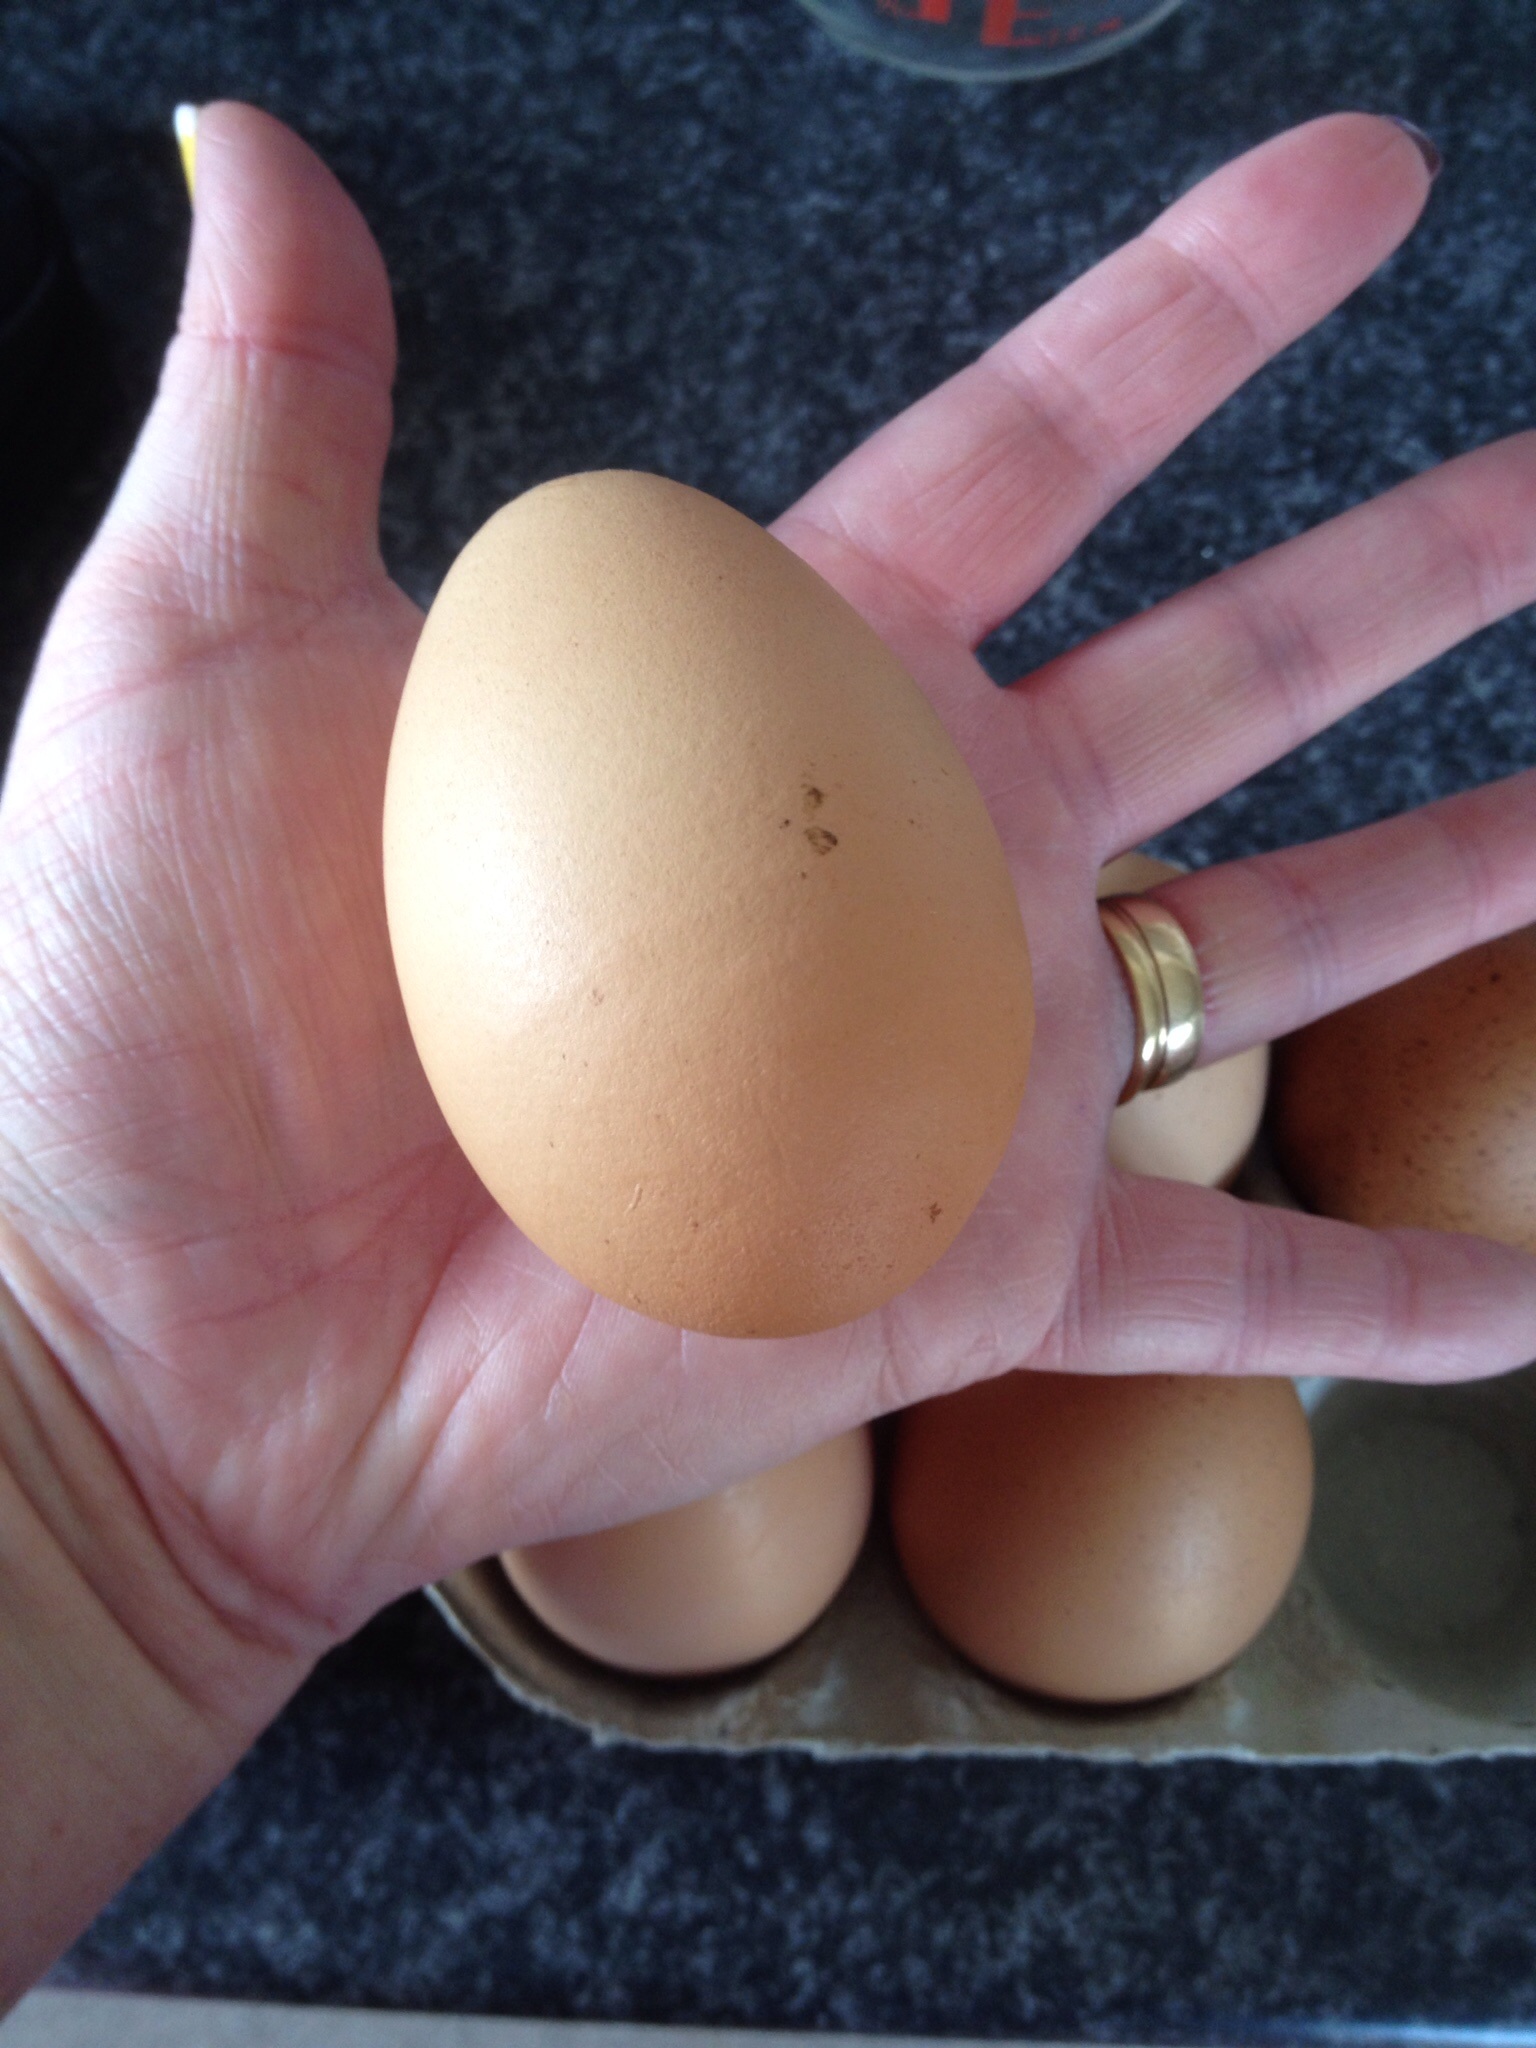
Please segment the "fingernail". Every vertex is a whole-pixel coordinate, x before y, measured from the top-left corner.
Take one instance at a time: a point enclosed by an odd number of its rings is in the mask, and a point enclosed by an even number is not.
[[[1443,164],[1443,154],[1431,136],[1411,121],[1397,115],[1387,115],[1388,119],[1394,122],[1413,142],[1420,152],[1432,181],[1438,176]]]
[[[176,106],[173,116],[173,127],[180,154],[189,199],[195,199],[196,144],[198,121],[198,110],[196,106],[184,103]]]

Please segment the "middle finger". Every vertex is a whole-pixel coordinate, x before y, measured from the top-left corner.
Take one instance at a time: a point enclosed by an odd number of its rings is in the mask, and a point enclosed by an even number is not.
[[[1113,506],[1270,357],[1296,339],[1361,283],[1407,234],[1429,189],[1425,159],[1399,126],[1380,118],[1350,113],[1326,117],[1280,135],[1209,175],[1152,224],[851,454],[779,521],[778,531],[884,631],[913,616],[937,622],[972,646],[1041,585]]]
[[[1135,845],[1186,816],[1476,630],[1536,599],[1536,432],[1528,432],[1462,456],[1131,619],[1051,662],[1015,688],[1045,718],[1074,787],[1092,791],[1103,855]]]

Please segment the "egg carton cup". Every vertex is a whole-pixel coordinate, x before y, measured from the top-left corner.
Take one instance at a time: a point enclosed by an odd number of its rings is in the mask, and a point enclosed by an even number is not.
[[[1179,1694],[1124,1709],[1077,1708],[1033,1698],[994,1682],[949,1647],[924,1618],[904,1584],[881,1512],[842,1591],[814,1626],[785,1650],[753,1667],[708,1681],[646,1680],[610,1670],[563,1645],[520,1602],[495,1559],[475,1565],[428,1590],[450,1626],[519,1702],[578,1724],[599,1739],[722,1751],[783,1746],[827,1756],[956,1752],[1072,1755],[1153,1762],[1205,1756],[1282,1761],[1417,1759],[1536,1751],[1536,1364],[1496,1379],[1445,1387],[1321,1380],[1299,1382],[1316,1445],[1316,1496],[1307,1549],[1287,1595],[1261,1634],[1224,1670]],[[1249,1199],[1290,1203],[1262,1150],[1239,1183]]]

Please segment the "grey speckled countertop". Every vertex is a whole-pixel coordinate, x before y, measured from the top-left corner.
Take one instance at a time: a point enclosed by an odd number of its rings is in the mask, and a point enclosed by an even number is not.
[[[1407,113],[1437,136],[1448,164],[1414,241],[1342,311],[1258,379],[1116,513],[989,650],[998,676],[1450,453],[1531,423],[1536,402],[1536,9],[1517,0],[1194,0],[1136,51],[1044,86],[964,90],[883,71],[841,54],[786,0],[9,0],[0,45],[2,116],[50,168],[107,323],[128,420],[144,402],[173,311],[186,218],[166,126],[174,100],[243,94],[294,122],[336,165],[380,235],[397,287],[403,351],[386,550],[407,587],[425,598],[463,538],[507,494],[550,473],[605,463],[666,470],[767,518],[859,437],[1128,233],[1206,168],[1289,122],[1344,105]],[[60,1969],[63,1983],[522,2013],[783,2027],[1190,2040],[1311,2035],[1328,2020],[1536,2025],[1536,1761],[1279,1769],[1208,1763],[1142,1768],[1040,1760],[824,1763],[778,1755],[726,1759],[604,1748],[511,1706],[420,1602],[406,1603],[330,1658],[242,1767],[108,1910]],[[1307,836],[1536,760],[1536,619],[1526,614],[1484,635],[1172,835],[1195,858]],[[68,551],[52,540],[28,588],[45,591]]]

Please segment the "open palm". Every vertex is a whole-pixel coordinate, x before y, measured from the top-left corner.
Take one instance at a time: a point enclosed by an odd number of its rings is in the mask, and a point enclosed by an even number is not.
[[[987,796],[1017,879],[1035,965],[1040,1026],[1024,1116],[995,1186],[941,1264],[883,1312],[815,1339],[734,1341],[679,1334],[586,1294],[496,1212],[453,1144],[421,1077],[395,987],[383,915],[379,837],[388,736],[420,616],[386,577],[376,544],[394,338],[381,260],[349,200],[294,136],[248,108],[203,113],[196,230],[181,330],[129,475],[55,619],[18,732],[0,823],[0,1265],[195,1588],[313,1650],[403,1589],[497,1547],[628,1518],[711,1488],[880,1411],[1013,1366],[1465,1376],[1536,1353],[1536,1261],[1477,1240],[1363,1231],[1104,1170],[1104,1127],[1129,1060],[1130,1013],[1092,907],[1095,870],[1497,614],[1536,598],[1536,435],[1487,448],[1121,626],[1000,693],[970,651],[1216,403],[1365,277],[1411,227],[1427,185],[1416,147],[1392,124],[1346,115],[1292,132],[1207,180],[1142,236],[853,455],[777,528],[864,612],[927,689]],[[1536,916],[1536,789],[1521,777],[1342,840],[1209,871],[1162,889],[1200,949],[1216,1058]]]

